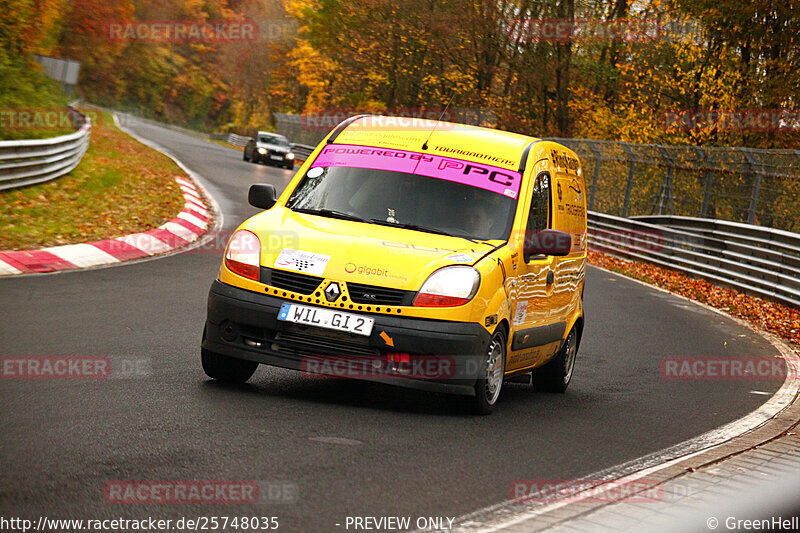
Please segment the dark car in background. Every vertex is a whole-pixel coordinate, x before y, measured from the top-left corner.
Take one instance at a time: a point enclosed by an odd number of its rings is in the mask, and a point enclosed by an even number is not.
[[[294,169],[294,155],[290,144],[286,137],[275,133],[259,131],[255,139],[251,139],[244,148],[243,159],[255,163],[264,163],[283,167],[289,169]]]

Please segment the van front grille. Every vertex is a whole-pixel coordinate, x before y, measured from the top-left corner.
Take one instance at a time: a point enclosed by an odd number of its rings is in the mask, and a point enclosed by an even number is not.
[[[260,282],[266,285],[306,295],[313,293],[323,280],[323,278],[308,275],[299,273],[261,267],[260,272]]]
[[[350,297],[353,302],[361,304],[385,305],[408,306],[412,305],[415,292],[389,288],[348,282],[347,286]]]

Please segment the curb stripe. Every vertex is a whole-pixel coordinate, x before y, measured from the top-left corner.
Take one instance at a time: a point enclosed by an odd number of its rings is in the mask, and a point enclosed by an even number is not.
[[[206,228],[207,224],[207,220],[204,220],[198,217],[184,211],[182,211],[173,221],[173,222],[182,224],[181,220],[187,222],[195,227],[195,228],[188,228],[193,230],[196,228],[199,230],[201,231]]]
[[[27,251],[18,251],[0,252],[0,259],[14,266],[23,272],[46,272],[56,270],[74,269],[76,266],[60,257],[44,250],[31,250]]]
[[[188,207],[197,210],[207,216],[208,212],[204,205],[195,201],[190,200],[186,200],[188,201],[184,204],[185,208],[187,205]]]
[[[146,255],[150,256],[168,251],[172,248],[162,241],[151,235],[144,233],[137,233],[128,235],[115,239],[139,250]]]
[[[57,256],[71,263],[77,267],[85,267],[120,262],[117,258],[90,244],[84,243],[69,245],[41,249]]]
[[[122,261],[144,257],[148,255],[147,253],[132,245],[122,240],[114,239],[108,239],[110,240],[97,241],[90,244]]]
[[[183,226],[183,225],[172,222],[168,222],[162,226],[163,228],[188,242],[191,242],[197,239],[198,233]]]
[[[22,272],[10,264],[4,261],[0,260],[0,275],[7,275],[18,274]]]
[[[181,186],[181,191],[182,189],[184,197],[188,196],[196,199],[201,202],[201,198],[199,194],[195,189],[191,189],[185,186]]]
[[[195,218],[196,218],[202,222],[207,225],[209,221],[209,217],[193,209],[187,208],[182,211],[182,213],[187,214]],[[178,216],[181,217],[180,213]]]
[[[173,248],[187,244],[189,241],[161,227],[144,232],[144,234],[153,236],[164,243],[168,245],[168,249]]]
[[[172,220],[169,224],[178,225],[195,234],[195,238],[203,233],[205,225],[199,226],[183,218],[177,218]]]

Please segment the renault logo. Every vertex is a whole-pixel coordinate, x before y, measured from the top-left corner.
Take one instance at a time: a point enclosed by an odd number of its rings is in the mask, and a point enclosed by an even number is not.
[[[341,293],[338,283],[334,282],[331,282],[324,291],[326,299],[330,302],[335,302],[339,297]]]

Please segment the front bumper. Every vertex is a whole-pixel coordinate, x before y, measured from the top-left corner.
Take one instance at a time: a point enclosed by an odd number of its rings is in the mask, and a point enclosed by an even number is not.
[[[285,165],[294,164],[294,159],[289,159],[285,157],[285,154],[274,152],[268,151],[263,154],[256,149],[253,153],[254,161],[262,163],[266,163],[276,165]],[[280,158],[277,159],[273,159],[272,155]]]
[[[281,305],[290,301],[224,284],[217,280],[213,284],[209,293],[207,321],[202,345],[204,349],[224,355],[290,369],[372,381],[426,390],[468,395],[474,394],[474,384],[482,370],[491,336],[480,324],[443,321],[364,313],[375,320],[370,337],[354,335],[277,320]],[[398,354],[409,354],[398,365]],[[395,346],[387,346],[387,336]]]

